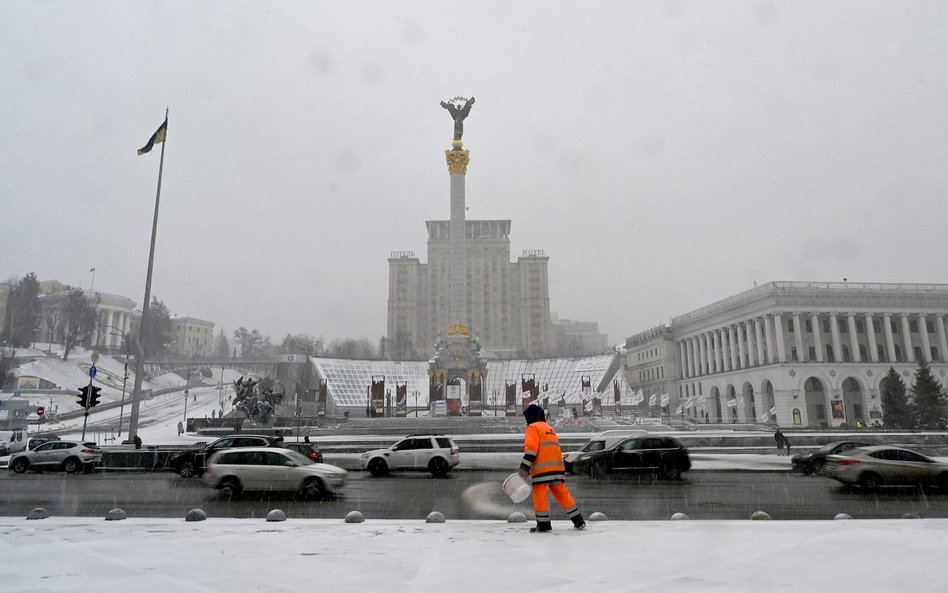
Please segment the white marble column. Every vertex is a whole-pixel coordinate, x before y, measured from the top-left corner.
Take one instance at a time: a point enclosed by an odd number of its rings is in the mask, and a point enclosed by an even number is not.
[[[852,358],[854,362],[858,363],[862,362],[859,350],[859,346],[858,337],[855,319],[855,314],[850,311],[847,315],[847,324],[850,335],[850,349],[852,354]]]
[[[776,352],[774,340],[774,333],[772,328],[773,320],[772,315],[764,315],[762,320],[767,348],[766,359],[768,364],[776,362]]]
[[[866,328],[868,338],[870,361],[875,363],[879,362],[878,351],[878,346],[875,337],[874,319],[871,313],[866,313],[864,316],[864,321]]]
[[[687,361],[685,349],[685,341],[680,339],[678,343],[679,357],[679,377],[684,378],[688,378],[687,369]]]
[[[723,356],[722,337],[721,330],[714,330],[713,335],[715,355],[714,354],[715,372],[719,373],[723,371]]]
[[[786,348],[783,328],[782,317],[781,313],[778,312],[773,314],[775,333],[777,361],[782,363],[787,361]]]
[[[738,368],[737,345],[735,341],[735,329],[733,325],[728,325],[728,339],[730,347],[730,370],[737,370]]]
[[[910,362],[915,362],[914,351],[912,347],[909,317],[906,313],[900,314],[905,352],[905,361]]]
[[[713,359],[714,353],[714,344],[713,335],[710,331],[705,334],[706,346],[706,354],[707,374],[712,374],[715,372]]]
[[[834,361],[838,363],[843,362],[841,343],[837,313],[831,313],[829,314],[833,355]]]
[[[818,313],[811,313],[810,318],[813,332],[817,363],[824,363],[825,355],[822,338],[822,327],[821,327]]]
[[[739,322],[736,327],[739,360],[741,369],[745,369],[749,366],[748,359],[748,353],[745,347],[745,340],[746,326],[743,322]]]
[[[886,345],[886,349],[889,363],[894,363],[897,361],[896,356],[895,346],[891,323],[891,314],[887,313],[883,313],[883,329]]]
[[[932,362],[931,349],[927,325],[927,318],[925,314],[918,314],[917,319],[921,340],[922,356],[924,361],[930,363]]]
[[[707,375],[707,355],[706,351],[707,345],[706,334],[702,334],[698,336],[699,354],[698,367],[699,365],[698,375],[701,376]]]
[[[690,373],[689,374],[689,378],[693,378],[697,376],[696,362],[697,360],[696,350],[697,344],[694,337],[690,337],[688,340],[688,360]]]
[[[798,360],[802,362],[807,360],[807,354],[804,348],[803,335],[803,325],[801,322],[801,315],[798,311],[792,314],[794,332],[795,344],[798,354]]]
[[[758,365],[763,366],[766,362],[764,350],[764,346],[762,333],[761,322],[761,318],[756,318],[753,320],[754,324],[754,329],[755,341],[757,349],[757,357]]]
[[[945,323],[943,314],[935,314],[935,320],[936,330],[939,341],[939,353],[941,362],[948,362],[948,339],[946,339],[946,334]]]

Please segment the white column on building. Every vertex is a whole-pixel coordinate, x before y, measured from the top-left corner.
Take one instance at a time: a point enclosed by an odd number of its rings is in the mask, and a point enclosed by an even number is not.
[[[871,313],[866,313],[864,316],[864,321],[868,338],[870,358],[871,362],[879,362],[878,351],[878,346],[875,337],[874,319]]]
[[[907,313],[900,314],[905,352],[905,356],[904,357],[907,362],[915,362],[914,351],[912,347],[910,326],[909,317]]]
[[[684,378],[688,378],[687,367],[687,361],[685,347],[685,340],[678,340],[679,352],[679,377]]]
[[[730,370],[738,370],[738,354],[737,345],[735,339],[735,327],[732,325],[728,325],[728,339],[730,347]]]
[[[935,320],[936,330],[939,341],[939,353],[941,362],[948,362],[948,339],[946,339],[946,334],[944,318],[944,314],[935,314]]]
[[[772,327],[773,323],[773,319],[772,315],[765,315],[762,319],[767,349],[766,356],[767,363],[772,363],[776,362],[776,351],[774,339],[774,333]]]
[[[741,369],[746,369],[748,366],[748,357],[747,350],[745,347],[745,337],[746,327],[743,322],[739,322],[736,326],[735,330],[737,335],[738,353],[739,365]]]
[[[753,367],[759,365],[759,360],[757,357],[757,346],[754,337],[753,320],[748,320],[744,322],[744,327],[747,344],[747,349],[748,367]]]
[[[782,320],[782,316],[779,312],[773,314],[774,325],[775,329],[776,350],[778,362],[787,362],[786,349]]]
[[[807,360],[807,354],[804,349],[803,334],[803,325],[801,322],[801,314],[798,312],[794,312],[792,316],[794,331],[795,344],[798,355],[798,360],[802,362]]]
[[[714,346],[713,335],[710,331],[705,333],[706,349],[706,354],[707,374],[711,374],[715,372],[713,359],[714,353]]]
[[[688,340],[688,352],[689,374],[689,378],[693,378],[697,376],[696,362],[698,359],[696,352],[697,345],[695,337],[690,337]]]
[[[760,317],[753,320],[754,326],[754,333],[758,365],[763,366],[766,362],[764,352],[764,346],[762,334],[761,321]]]
[[[822,338],[822,327],[821,327],[818,313],[811,313],[810,317],[815,346],[816,356],[817,362],[822,363],[824,362],[824,348]]]
[[[714,330],[713,335],[715,354],[714,358],[715,366],[715,372],[723,372],[723,358],[722,335],[721,330]]]
[[[836,313],[831,313],[829,314],[833,354],[834,362],[843,362],[841,343],[839,328],[838,318]]]
[[[883,330],[886,343],[886,349],[888,358],[888,362],[893,363],[897,361],[896,357],[895,346],[891,323],[891,314],[887,313],[883,313]]]
[[[708,344],[704,338],[704,334],[698,334],[698,376],[700,377],[708,374],[707,365],[708,361],[708,357],[705,353],[705,349]]]
[[[917,319],[921,340],[922,354],[923,360],[929,363],[932,363],[931,348],[927,325],[927,319],[926,315],[922,313],[923,314],[918,314]]]
[[[858,336],[856,327],[855,314],[850,311],[847,315],[847,324],[850,335],[850,348],[853,361],[857,363],[862,362],[859,350]]]

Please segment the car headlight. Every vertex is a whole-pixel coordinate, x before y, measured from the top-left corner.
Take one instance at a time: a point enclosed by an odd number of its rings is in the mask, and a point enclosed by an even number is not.
[[[585,461],[590,459],[592,457],[589,455],[582,455],[577,458],[577,461]]]

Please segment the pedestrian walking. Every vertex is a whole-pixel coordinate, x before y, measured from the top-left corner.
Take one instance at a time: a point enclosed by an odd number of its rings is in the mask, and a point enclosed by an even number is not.
[[[562,507],[577,529],[584,529],[586,525],[583,517],[565,483],[565,466],[556,430],[546,422],[544,410],[537,403],[531,403],[523,412],[527,425],[525,433],[524,455],[518,473],[525,478],[529,475],[532,480],[532,496],[537,525],[529,530],[533,532],[547,532],[552,530],[549,508],[549,496],[551,492],[558,504]]]
[[[177,428],[178,436],[181,436],[184,431],[184,429],[182,421],[177,422]]]
[[[786,446],[789,452],[789,444],[784,442],[786,438],[778,427],[774,435],[774,439],[777,447],[778,455],[784,455],[784,447]]]

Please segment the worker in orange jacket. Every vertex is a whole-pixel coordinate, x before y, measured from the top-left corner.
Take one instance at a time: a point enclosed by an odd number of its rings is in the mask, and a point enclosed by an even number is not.
[[[532,480],[532,497],[537,524],[530,532],[546,532],[552,529],[549,508],[549,495],[551,491],[558,504],[562,507],[577,529],[584,529],[586,525],[583,517],[565,483],[565,466],[556,431],[546,422],[544,410],[537,403],[531,403],[523,412],[527,422],[525,436],[524,455],[518,473],[525,478],[529,475]]]

